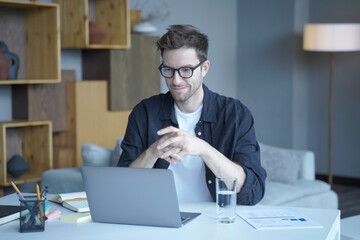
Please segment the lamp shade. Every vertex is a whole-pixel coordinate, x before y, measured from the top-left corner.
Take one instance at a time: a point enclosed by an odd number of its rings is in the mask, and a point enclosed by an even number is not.
[[[303,45],[303,49],[307,51],[339,52],[360,51],[360,24],[356,23],[328,23],[324,24],[305,24],[304,29]]]

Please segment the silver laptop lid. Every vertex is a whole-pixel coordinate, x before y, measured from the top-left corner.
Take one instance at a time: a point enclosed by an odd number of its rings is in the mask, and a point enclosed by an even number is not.
[[[87,196],[92,219],[95,222],[118,223],[127,224],[146,225],[172,227],[180,227],[182,226],[173,174],[170,170],[164,169],[127,168],[117,167],[96,167],[82,166],[81,169],[84,185]]]

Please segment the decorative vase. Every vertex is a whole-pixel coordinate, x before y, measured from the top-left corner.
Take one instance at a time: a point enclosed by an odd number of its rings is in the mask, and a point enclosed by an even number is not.
[[[29,169],[30,165],[19,155],[14,155],[7,163],[7,170],[14,178],[18,178],[21,176]]]
[[[6,56],[0,49],[0,80],[7,80],[10,69],[10,64],[6,57]]]
[[[89,21],[89,40],[90,44],[96,44],[100,42],[104,37],[106,35],[105,31],[102,30],[95,22],[91,21]]]
[[[9,52],[8,49],[7,45],[2,41],[0,41],[0,49],[6,57],[7,59],[8,64],[9,62],[10,68],[7,77],[8,80],[16,80],[19,67],[19,57],[13,53]]]

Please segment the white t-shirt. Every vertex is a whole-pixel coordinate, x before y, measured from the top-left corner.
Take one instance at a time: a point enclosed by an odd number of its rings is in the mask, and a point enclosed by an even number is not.
[[[193,156],[187,155],[183,156],[184,162],[178,162],[174,165],[170,163],[169,168],[174,174],[176,188],[179,201],[213,201],[206,184],[205,177],[205,164],[199,156]],[[201,115],[202,108],[202,104],[199,109],[192,113],[182,113],[175,103],[174,103],[177,120],[178,120],[179,128],[187,132],[193,136],[195,136],[195,127],[199,120]]]

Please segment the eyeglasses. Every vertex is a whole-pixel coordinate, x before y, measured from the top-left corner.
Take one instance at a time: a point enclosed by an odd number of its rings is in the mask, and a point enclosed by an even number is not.
[[[193,67],[183,67],[177,68],[177,69],[165,66],[164,67],[162,63],[158,68],[162,76],[166,78],[172,78],[174,75],[176,70],[180,76],[180,77],[185,78],[191,78],[193,75],[194,70],[195,70],[205,62],[204,60],[197,65]]]

